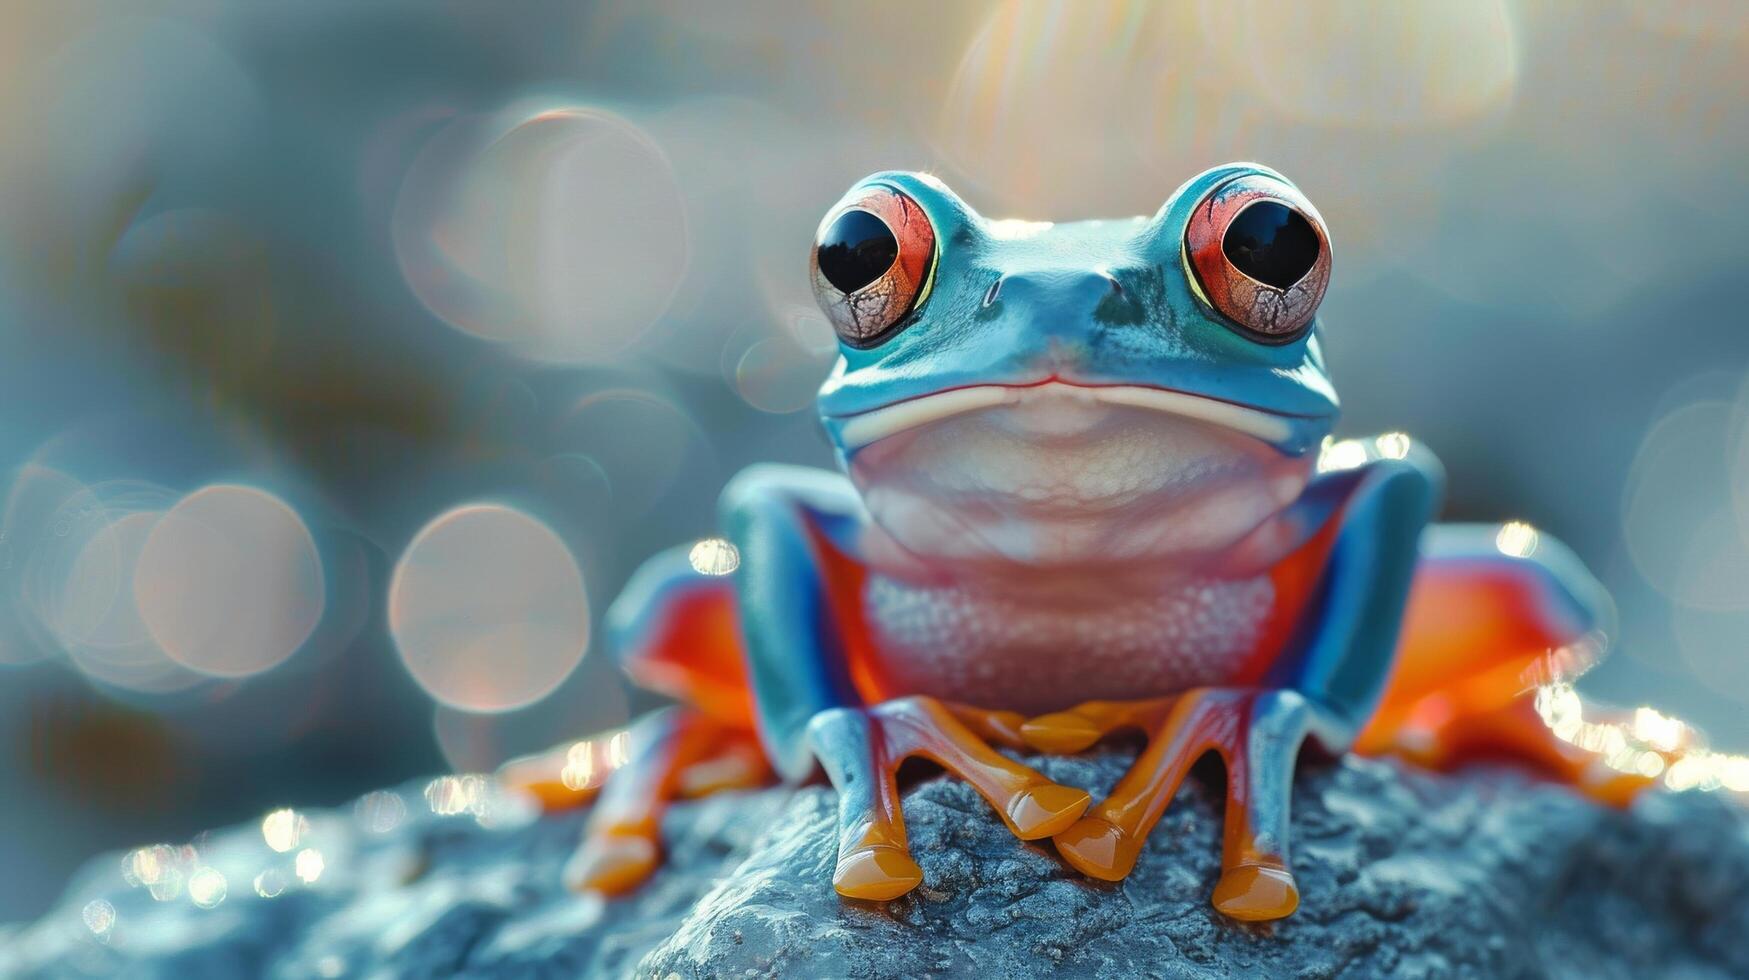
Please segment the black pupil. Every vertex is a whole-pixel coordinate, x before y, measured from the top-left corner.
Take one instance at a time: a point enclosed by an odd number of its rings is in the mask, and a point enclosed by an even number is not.
[[[1223,240],[1223,251],[1230,262],[1245,275],[1271,286],[1285,290],[1304,277],[1318,260],[1320,246],[1318,236],[1307,218],[1291,207],[1272,201],[1258,201],[1244,208],[1230,223]]]
[[[898,255],[898,244],[896,238],[883,220],[868,211],[849,210],[835,220],[822,237],[818,247],[818,264],[821,272],[834,287],[848,294],[877,280],[892,266]]]

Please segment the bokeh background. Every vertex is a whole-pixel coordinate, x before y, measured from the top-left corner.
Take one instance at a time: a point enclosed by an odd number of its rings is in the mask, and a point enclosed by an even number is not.
[[[1619,597],[1624,638],[1581,690],[1626,705],[1653,703],[1698,722],[1723,749],[1749,750],[1749,321],[1742,296],[1749,273],[1749,7],[1731,0],[1498,0],[770,3],[658,0],[491,3],[10,0],[0,6],[0,922],[38,915],[78,863],[101,850],[174,840],[288,805],[328,805],[419,774],[468,771],[624,721],[650,702],[623,688],[597,638],[601,611],[642,556],[711,533],[714,495],[733,472],[756,459],[830,464],[808,404],[834,353],[804,276],[806,250],[821,212],[861,174],[891,167],[933,170],[988,216],[1055,219],[1152,213],[1179,182],[1212,163],[1256,158],[1294,177],[1329,220],[1338,255],[1323,320],[1350,434],[1403,429],[1434,446],[1453,477],[1449,518],[1528,520],[1572,544]]]

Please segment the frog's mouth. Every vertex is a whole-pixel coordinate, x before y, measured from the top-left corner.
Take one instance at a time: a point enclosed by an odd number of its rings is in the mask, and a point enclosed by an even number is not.
[[[1042,396],[1067,397],[1093,404],[1147,409],[1218,425],[1277,446],[1294,442],[1294,419],[1248,406],[1176,390],[1150,386],[1121,384],[1103,385],[1077,384],[1053,378],[1025,385],[988,384],[947,389],[854,414],[834,418],[843,450],[851,452],[899,433],[966,413],[1004,406],[1016,406]]]

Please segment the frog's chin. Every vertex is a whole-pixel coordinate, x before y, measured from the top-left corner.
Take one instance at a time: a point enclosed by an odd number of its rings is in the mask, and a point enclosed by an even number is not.
[[[1110,390],[1051,384],[1009,390],[1023,393],[905,423],[851,455],[848,468],[876,524],[909,552],[941,559],[986,559],[1048,565],[1214,554],[1233,545],[1298,498],[1310,476],[1312,459],[1278,450],[1255,419],[1235,426],[1233,413],[1154,397],[1158,389],[1131,389],[1111,397]]]

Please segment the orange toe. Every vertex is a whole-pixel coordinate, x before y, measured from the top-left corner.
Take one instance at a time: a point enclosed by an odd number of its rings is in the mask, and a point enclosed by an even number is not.
[[[566,768],[567,755],[563,752],[552,751],[543,754],[518,758],[507,763],[498,770],[497,779],[501,785],[533,796],[545,812],[563,811],[584,805],[595,798],[600,788],[599,780],[580,780]]]
[[[1026,717],[1018,712],[1010,711],[987,711],[973,729],[990,741],[1014,748],[1023,748],[1027,744],[1021,731]]]
[[[1231,918],[1243,921],[1266,921],[1284,918],[1295,911],[1299,902],[1298,889],[1291,874],[1284,869],[1251,865],[1241,865],[1225,870],[1213,893],[1212,902],[1216,909]]]
[[[1082,790],[1053,783],[1048,783],[1034,787],[1015,796],[1007,808],[1007,814],[1017,835],[1025,841],[1050,837],[1067,829],[1077,821],[1091,803],[1090,795]]]
[[[655,841],[643,835],[621,834],[607,834],[590,837],[567,867],[564,876],[567,884],[575,890],[600,892],[609,895],[617,895],[628,891],[645,881],[655,870],[659,862],[659,851]]]
[[[876,845],[850,853],[840,858],[833,879],[835,890],[845,897],[874,901],[884,901],[898,898],[921,884],[922,870],[904,849],[888,845]]]
[[[1129,874],[1139,856],[1141,843],[1104,818],[1089,816],[1080,819],[1066,830],[1053,837],[1059,852],[1069,864],[1088,876],[1109,881],[1119,881]]]
[[[1093,745],[1104,733],[1091,720],[1075,712],[1059,712],[1030,719],[1021,725],[1020,734],[1027,744],[1038,751],[1059,754],[1079,752]]]
[[[1653,780],[1635,773],[1622,773],[1594,760],[1574,777],[1574,784],[1579,791],[1606,805],[1619,808],[1626,808],[1646,789],[1652,784]]]
[[[557,779],[519,781],[506,777],[504,785],[521,790],[534,798],[543,812],[557,812],[576,808],[587,804],[597,796],[597,787],[572,787]]]

